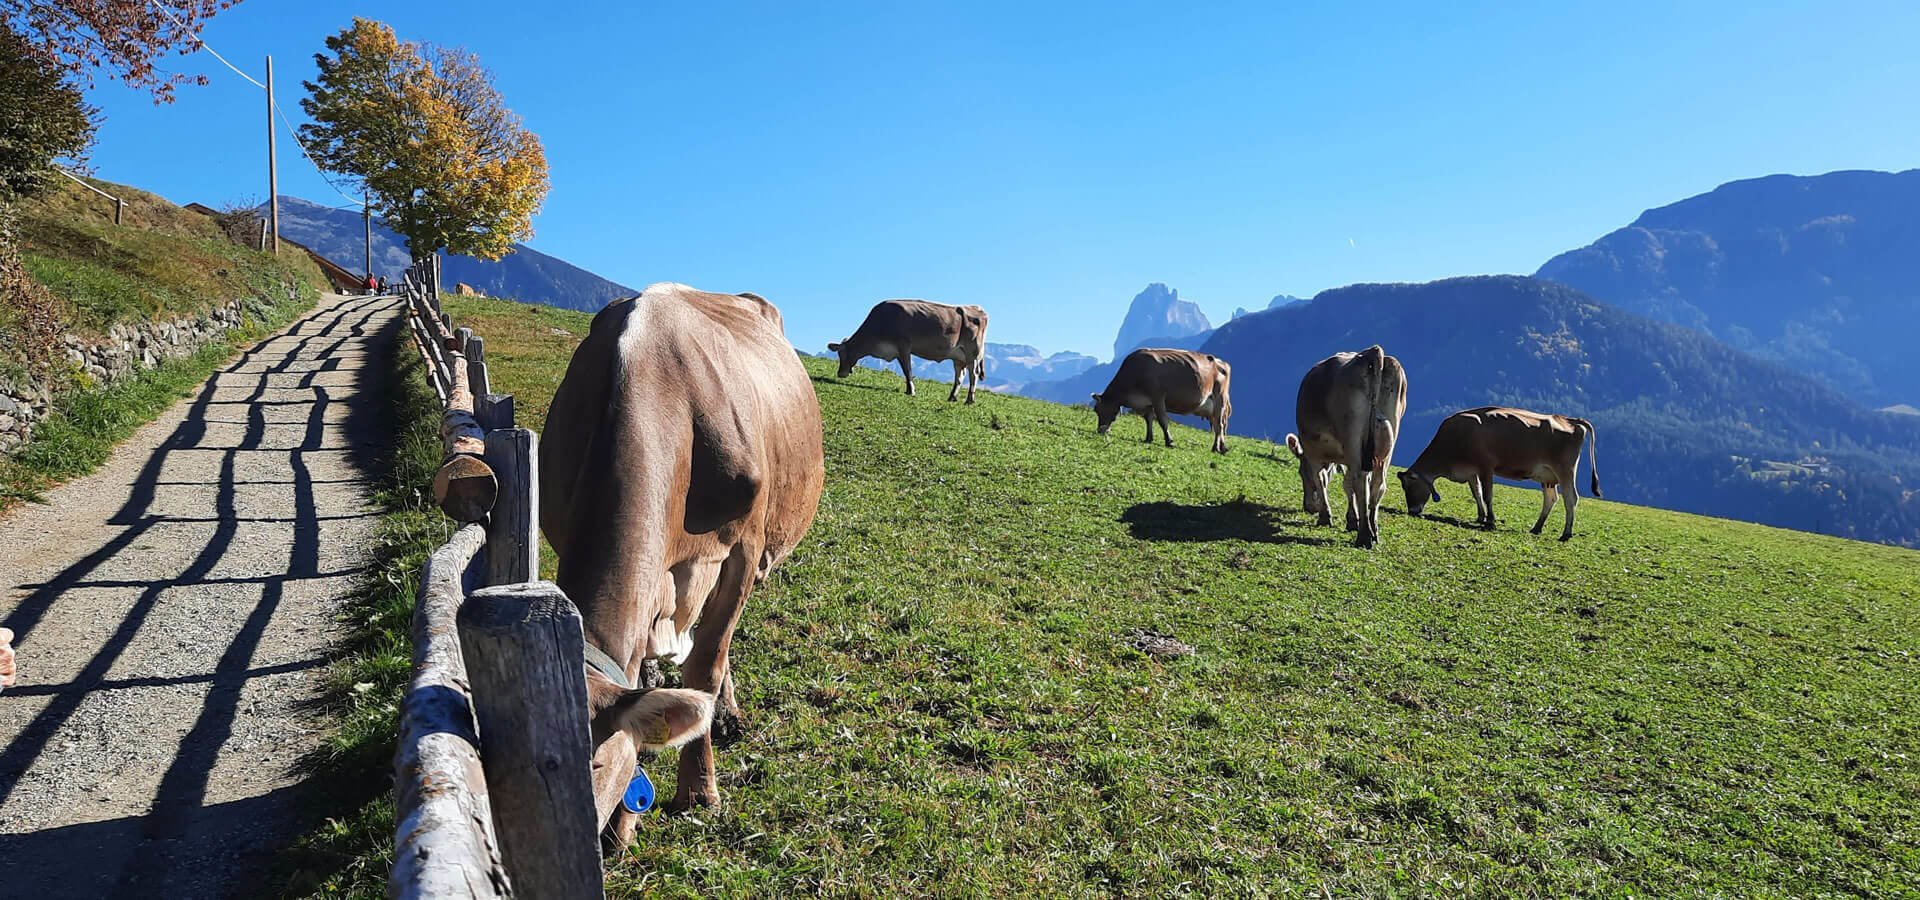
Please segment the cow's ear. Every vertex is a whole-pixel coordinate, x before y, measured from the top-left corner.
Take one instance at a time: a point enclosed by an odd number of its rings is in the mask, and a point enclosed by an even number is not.
[[[828,343],[827,348],[829,352],[839,352],[842,346],[842,344],[838,342]]]
[[[1093,405],[1097,406],[1102,401],[1102,395],[1099,393],[1092,393],[1090,396]]]
[[[593,729],[596,736],[617,731],[625,731],[640,750],[647,751],[679,746],[705,734],[710,726],[714,705],[714,696],[701,691],[682,689],[638,689],[625,692],[596,716]]]
[[[1436,481],[1429,481],[1428,485],[1431,495],[1431,499],[1435,502],[1439,502],[1441,498],[1438,490]]]

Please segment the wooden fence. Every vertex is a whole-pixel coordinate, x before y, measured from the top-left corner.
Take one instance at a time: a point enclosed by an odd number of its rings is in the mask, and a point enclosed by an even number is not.
[[[583,639],[578,611],[556,585],[539,580],[537,436],[515,425],[513,397],[492,392],[482,337],[456,325],[440,308],[438,259],[427,259],[408,269],[401,286],[410,336],[442,405],[443,461],[432,484],[440,510],[463,526],[430,557],[422,575],[412,626],[414,675],[400,712],[396,775],[395,859],[387,893],[394,898],[603,898],[598,819],[592,796]]]

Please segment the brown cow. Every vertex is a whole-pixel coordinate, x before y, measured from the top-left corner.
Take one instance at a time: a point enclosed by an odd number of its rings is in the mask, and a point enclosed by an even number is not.
[[[1493,477],[1539,482],[1543,492],[1543,506],[1531,533],[1540,534],[1555,502],[1558,485],[1566,485],[1565,523],[1560,541],[1572,538],[1577,501],[1577,470],[1582,443],[1589,449],[1592,496],[1600,498],[1594,426],[1586,419],[1501,407],[1483,407],[1457,412],[1442,422],[1435,436],[1409,469],[1399,474],[1410,515],[1422,515],[1429,500],[1439,500],[1435,480],[1443,478],[1468,484],[1476,504],[1479,526],[1491,530],[1496,526],[1492,506]]]
[[[978,305],[954,306],[921,300],[887,300],[876,304],[854,334],[841,342],[828,344],[828,350],[839,354],[839,377],[845,378],[864,357],[899,362],[906,382],[906,394],[915,395],[911,360],[914,355],[933,362],[953,361],[954,375],[949,401],[956,400],[963,370],[968,376],[967,404],[973,403],[975,386],[984,375],[985,338],[988,316]]]
[[[604,824],[634,770],[636,751],[700,740],[680,752],[674,810],[718,803],[709,724],[714,714],[736,713],[728,645],[747,594],[800,542],[813,520],[824,482],[821,419],[813,385],[787,341],[778,309],[757,296],[712,294],[676,284],[655,284],[638,298],[612,303],[597,314],[552,401],[540,458],[541,525],[559,558],[557,581],[581,612],[588,651],[595,790]],[[634,688],[643,665],[652,658],[676,661],[687,691]],[[613,831],[622,843],[630,837],[635,817],[623,814]]]
[[[1229,364],[1211,355],[1184,350],[1139,348],[1128,354],[1104,391],[1092,395],[1092,404],[1098,419],[1098,433],[1106,435],[1123,407],[1134,409],[1146,420],[1146,443],[1153,443],[1153,427],[1156,416],[1167,446],[1173,446],[1167,419],[1168,412],[1205,418],[1211,425],[1214,452],[1226,454],[1225,432],[1232,409],[1229,392],[1231,373]]]
[[[1328,490],[1333,466],[1344,466],[1348,530],[1357,531],[1355,546],[1370,548],[1378,543],[1378,509],[1384,490],[1385,475],[1406,407],[1407,381],[1399,361],[1376,345],[1361,352],[1341,352],[1316,364],[1302,381],[1296,400],[1297,434],[1287,434],[1286,444],[1299,460],[1305,510],[1317,514],[1319,525],[1331,524]]]

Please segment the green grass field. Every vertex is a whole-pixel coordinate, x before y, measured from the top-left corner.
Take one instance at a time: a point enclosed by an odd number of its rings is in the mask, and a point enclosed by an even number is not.
[[[1391,481],[1378,551],[1352,549],[1346,532],[1310,526],[1290,455],[1264,442],[1232,437],[1229,456],[1207,455],[1201,431],[1177,430],[1178,447],[1142,446],[1136,417],[1097,437],[1091,411],[990,394],[974,407],[946,403],[943,390],[904,397],[898,377],[862,370],[840,382],[824,361],[807,360],[825,412],[828,484],[811,536],[748,604],[733,659],[749,735],[718,754],[725,807],[685,817],[651,816],[627,854],[609,862],[613,892],[652,895],[1107,895],[1884,897],[1920,894],[1920,664],[1920,553],[1598,501],[1583,502],[1575,541],[1529,535],[1538,492],[1501,488],[1498,532],[1406,517]],[[496,388],[516,393],[522,421],[537,427],[587,315],[463,298],[450,311],[486,337]],[[1148,632],[1186,642],[1193,655],[1162,658],[1139,649]],[[1470,521],[1471,501],[1458,489],[1431,512]],[[670,791],[669,753],[648,768]]]

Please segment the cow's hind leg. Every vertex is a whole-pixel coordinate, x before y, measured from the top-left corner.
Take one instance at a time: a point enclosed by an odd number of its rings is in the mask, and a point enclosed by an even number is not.
[[[975,392],[980,370],[980,364],[976,361],[966,364],[967,383],[968,387],[966,400],[966,404],[973,404],[975,400]]]
[[[952,360],[953,370],[953,379],[949,397],[949,402],[955,402],[958,398],[958,392],[964,364],[958,359]],[[968,402],[972,402],[971,393],[970,389]]]
[[[1563,532],[1559,539],[1563,541],[1569,541],[1573,535],[1575,512],[1578,502],[1578,492],[1576,483],[1570,478],[1567,482],[1568,488],[1565,492],[1565,522]]]
[[[1379,509],[1385,492],[1386,468],[1382,466],[1374,469],[1369,475],[1369,503],[1367,509],[1367,527],[1375,542],[1379,540]]]
[[[1531,533],[1536,535],[1541,534],[1545,523],[1555,504],[1557,493],[1557,486],[1553,484],[1542,484],[1543,504],[1538,518],[1535,525],[1530,529]]]
[[[1154,414],[1160,425],[1162,435],[1166,446],[1172,447],[1173,443],[1170,432],[1169,421],[1165,402],[1163,398],[1154,403]]]
[[[914,381],[912,371],[912,353],[901,353],[899,360],[905,382],[905,393],[909,396],[915,396]]]
[[[1493,507],[1493,477],[1491,472],[1485,471],[1478,474],[1477,483],[1482,511],[1479,525],[1486,530],[1494,530],[1496,526],[1496,520]]]
[[[730,677],[729,652],[731,638],[746,596],[751,591],[758,552],[737,544],[726,560],[714,587],[700,612],[700,619],[694,630],[692,651],[680,668],[685,688],[722,695],[718,699],[731,702],[730,691],[722,694]],[[680,748],[675,798],[668,806],[669,811],[682,811],[698,806],[717,806],[719,799],[713,756],[713,737],[710,733]]]
[[[1146,434],[1144,440],[1145,444],[1152,444],[1154,440],[1154,424],[1152,410],[1151,406],[1140,410],[1139,411],[1146,426]]]

